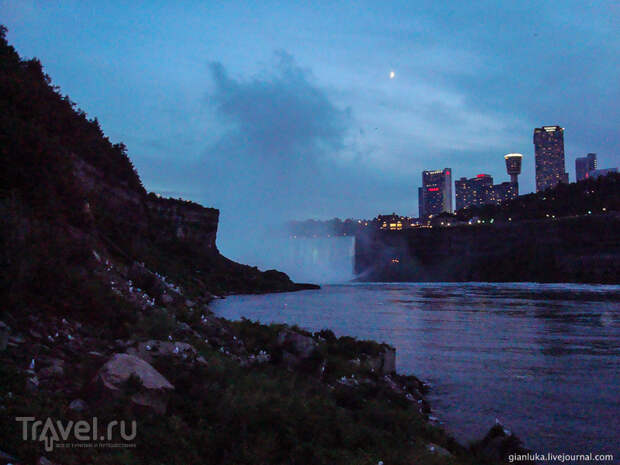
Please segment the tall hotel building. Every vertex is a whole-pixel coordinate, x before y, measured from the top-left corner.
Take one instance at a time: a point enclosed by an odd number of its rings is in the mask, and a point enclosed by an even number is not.
[[[576,179],[578,181],[586,180],[588,172],[597,169],[597,157],[595,153],[589,153],[584,157],[580,157],[575,159]]]
[[[561,182],[568,183],[568,175],[565,171],[564,139],[563,137],[564,129],[559,126],[544,126],[534,130],[533,140],[535,147],[536,183],[536,188],[537,192],[554,187]]]
[[[480,174],[473,178],[469,179],[463,177],[455,181],[455,190],[456,210],[471,206],[479,206],[487,203],[493,187],[493,177],[487,174]]]
[[[421,218],[425,218],[445,212],[452,213],[452,193],[451,168],[444,168],[443,170],[425,171],[422,172],[422,187],[419,191],[419,209]]]

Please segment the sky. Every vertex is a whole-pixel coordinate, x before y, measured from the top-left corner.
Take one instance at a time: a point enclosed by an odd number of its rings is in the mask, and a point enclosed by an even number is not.
[[[417,190],[423,169],[452,168],[453,180],[488,172],[496,182],[508,181],[503,154],[516,152],[524,154],[520,193],[534,191],[533,127],[558,124],[565,128],[566,169],[574,182],[574,159],[589,152],[598,153],[599,167],[620,166],[620,4],[616,1],[455,1],[350,2],[80,1],[0,1],[0,22],[8,27],[8,40],[24,58],[38,57],[56,85],[92,117],[96,116],[112,142],[124,141],[147,189],[164,195],[189,199],[221,209],[218,247],[232,258],[268,267],[268,260],[252,255],[266,229],[290,219],[371,218],[384,212],[418,216]]]

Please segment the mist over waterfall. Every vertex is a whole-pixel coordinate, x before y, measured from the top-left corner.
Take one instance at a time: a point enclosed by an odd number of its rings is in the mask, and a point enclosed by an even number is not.
[[[354,236],[336,237],[299,237],[295,238],[286,234],[262,234],[255,239],[246,236],[245,241],[237,240],[230,241],[220,240],[220,246],[228,256],[243,263],[251,263],[256,265],[262,270],[275,269],[287,273],[293,281],[323,284],[348,282],[354,278],[354,262],[355,240]]]
[[[295,238],[286,237],[281,239],[271,247],[269,259],[275,269],[286,272],[295,282],[310,282],[322,284],[329,283],[340,283],[349,281],[353,278],[355,237],[299,237]]]

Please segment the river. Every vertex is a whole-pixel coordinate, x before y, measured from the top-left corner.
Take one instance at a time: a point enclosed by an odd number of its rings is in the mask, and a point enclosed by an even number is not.
[[[463,443],[481,438],[497,419],[516,433],[536,453],[613,453],[619,459],[620,415],[620,286],[517,283],[398,283],[326,285],[320,290],[278,294],[231,296],[214,304],[215,314],[231,319],[245,317],[266,323],[275,322],[295,324],[312,331],[330,327],[336,334],[387,342],[397,348],[397,371],[413,374],[433,385],[428,397],[435,415],[452,434]]]

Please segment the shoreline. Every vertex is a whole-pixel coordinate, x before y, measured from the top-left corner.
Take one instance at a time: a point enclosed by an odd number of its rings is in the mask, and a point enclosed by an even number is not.
[[[398,374],[395,370],[395,349],[387,344],[344,336],[337,337],[328,329],[311,333],[294,326],[279,324],[265,325],[247,320],[235,321],[216,316],[205,304],[180,299],[174,309],[148,309],[131,337],[120,337],[118,329],[105,323],[35,312],[25,315],[7,314],[3,318],[9,329],[7,349],[0,352],[3,375],[11,379],[11,395],[1,391],[4,406],[11,414],[41,417],[67,418],[109,417],[116,411],[123,411],[149,430],[150,437],[142,439],[135,452],[148,464],[149,451],[143,448],[166,431],[170,415],[182,418],[192,414],[186,398],[194,399],[195,383],[209,385],[213,379],[245,387],[238,401],[251,403],[257,389],[287,405],[299,398],[315,399],[326,411],[346,415],[340,428],[348,434],[370,428],[379,436],[365,447],[376,459],[373,463],[407,463],[401,458],[412,455],[419,459],[448,460],[452,463],[469,463],[470,459],[486,460],[507,444],[518,444],[517,451],[524,451],[518,439],[497,428],[476,445],[469,448],[459,443],[434,422],[426,397],[429,386],[413,375]],[[136,403],[124,384],[116,385],[116,395],[95,380],[105,379],[110,362],[134,356],[150,365],[174,387],[174,391],[165,393],[139,385],[138,390],[157,402]],[[104,456],[66,450],[44,451],[42,442],[33,450],[33,444],[18,440],[17,424],[6,417],[0,424],[4,431],[13,432],[0,445],[0,451],[33,464],[38,455],[58,464],[73,463],[79,456],[95,463]],[[292,410],[286,415],[294,415],[299,425],[315,422],[316,413]],[[149,325],[155,314],[169,318],[166,332]],[[246,411],[246,421],[262,421],[272,408],[265,404],[256,417]],[[325,449],[325,455],[340,450],[344,457],[357,452],[346,446],[342,449]],[[377,415],[391,419],[380,428],[372,419]],[[204,415],[212,415],[216,404],[210,404]],[[85,406],[77,411],[71,408],[78,400]],[[281,380],[273,385],[264,375]],[[343,459],[331,463],[357,463]],[[49,405],[46,398],[54,398],[54,405]],[[280,463],[274,450],[273,463]],[[185,386],[187,376],[194,381]],[[284,386],[296,386],[292,392]],[[384,444],[391,444],[389,453]],[[237,441],[231,437],[231,446]]]

